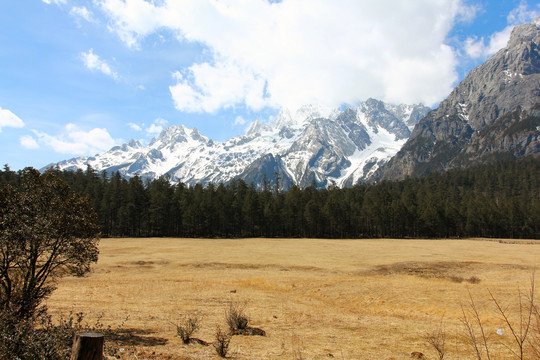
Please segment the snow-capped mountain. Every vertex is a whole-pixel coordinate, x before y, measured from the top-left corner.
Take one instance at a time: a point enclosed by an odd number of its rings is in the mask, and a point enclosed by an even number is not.
[[[396,154],[411,134],[412,129],[430,109],[422,105],[389,105],[371,98],[356,108],[348,108],[342,111],[313,105],[305,106],[294,112],[283,110],[272,123],[254,122],[244,135],[222,142],[214,141],[202,135],[196,128],[189,129],[182,125],[171,126],[165,129],[146,146],[134,140],[92,157],[80,157],[47,166],[57,166],[62,170],[86,169],[88,165],[97,171],[118,172],[127,178],[139,174],[143,178],[153,179],[167,174],[172,182],[182,182],[188,185],[227,182],[237,177],[261,187],[265,178],[269,183],[279,177],[282,188],[288,188],[292,183],[304,188],[314,182],[321,188],[332,182],[339,186],[349,186],[369,179],[378,168]]]

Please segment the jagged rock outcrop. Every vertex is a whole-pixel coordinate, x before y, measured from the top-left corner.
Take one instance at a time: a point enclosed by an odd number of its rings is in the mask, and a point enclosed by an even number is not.
[[[540,18],[531,23],[520,25],[514,28],[506,48],[501,50],[483,64],[471,71],[466,77],[439,106],[420,121],[403,147],[385,166],[378,170],[375,179],[398,180],[410,176],[418,176],[437,171],[444,171],[454,168],[465,167],[499,158],[516,158],[524,156],[540,154],[540,55],[539,51],[540,39]]]

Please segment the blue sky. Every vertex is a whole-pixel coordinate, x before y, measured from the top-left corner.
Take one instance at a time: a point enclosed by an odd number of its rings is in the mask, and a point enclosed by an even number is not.
[[[357,103],[371,97],[394,103],[423,103],[434,108],[468,72],[505,45],[512,27],[540,16],[540,4],[531,1],[505,0],[494,1],[480,0],[280,0],[0,0],[0,162],[16,170],[29,166],[40,168],[47,164],[82,155],[93,155],[135,138],[147,144],[163,127],[179,124],[197,128],[212,140],[223,141],[242,133],[253,120],[269,121],[284,107],[294,110],[301,105],[315,103],[331,107]]]

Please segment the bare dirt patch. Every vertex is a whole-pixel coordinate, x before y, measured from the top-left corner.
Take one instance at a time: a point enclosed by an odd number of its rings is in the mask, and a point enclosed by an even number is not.
[[[283,266],[275,264],[261,264],[239,263],[208,262],[210,263],[193,263],[181,264],[180,266],[190,267],[198,269],[204,269],[223,270],[228,269],[251,270],[262,270],[285,271],[298,271],[321,272],[325,272],[328,270],[312,266]]]
[[[398,274],[415,276],[426,279],[444,279],[456,282],[461,282],[466,281],[470,283],[479,283],[480,281],[478,274],[485,272],[487,270],[500,269],[500,271],[515,269],[532,271],[533,267],[515,264],[487,264],[479,262],[468,261],[464,262],[449,261],[439,262],[427,262],[409,261],[375,266],[370,272],[380,275],[390,276]]]

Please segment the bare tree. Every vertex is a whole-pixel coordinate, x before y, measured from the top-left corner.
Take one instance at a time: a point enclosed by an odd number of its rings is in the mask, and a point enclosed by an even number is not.
[[[436,352],[439,360],[443,360],[445,355],[446,334],[443,327],[443,323],[442,318],[438,328],[429,332],[425,336],[425,340]]]
[[[27,168],[21,171],[21,181],[17,188],[7,185],[0,189],[0,309],[9,311],[19,318],[30,318],[36,311],[42,302],[54,289],[54,280],[61,276],[72,275],[82,275],[89,271],[91,262],[97,262],[98,254],[99,228],[97,222],[97,216],[85,199],[72,192],[67,184],[50,173],[42,175],[35,169]]]
[[[525,353],[525,348],[526,344],[532,324],[533,317],[536,312],[534,301],[535,283],[535,272],[533,272],[530,289],[528,296],[528,298],[518,289],[519,320],[519,324],[513,324],[509,317],[508,311],[503,308],[500,303],[488,289],[488,291],[492,300],[496,306],[498,312],[504,320],[514,339],[518,350],[514,350],[508,346],[506,346],[513,355],[519,359],[524,359]]]
[[[489,351],[489,347],[487,338],[482,321],[481,321],[479,312],[474,301],[472,296],[469,291],[470,307],[470,312],[469,316],[462,305],[461,307],[463,316],[461,320],[466,329],[467,340],[468,339],[471,346],[474,349],[477,360],[482,360],[482,353],[481,348],[483,347],[485,351],[487,360],[491,359]],[[477,335],[475,328],[475,322],[481,335]],[[472,320],[468,317],[474,318]]]
[[[506,326],[514,339],[515,347],[504,343],[500,343],[516,358],[522,360],[526,358],[526,352],[530,351],[536,358],[540,358],[539,343],[540,337],[536,333],[530,334],[535,330],[540,329],[540,314],[535,304],[535,271],[533,271],[529,293],[525,294],[518,289],[517,303],[518,307],[517,313],[518,321],[511,315],[511,311],[509,307],[504,307],[488,288],[489,295]],[[462,322],[465,326],[467,339],[474,350],[478,360],[481,360],[484,352],[488,360],[490,357],[488,339],[484,330],[484,325],[481,320],[475,303],[469,291],[470,305],[469,316],[462,305]],[[484,351],[480,350],[483,346]],[[536,322],[537,328],[535,329],[535,324]],[[480,332],[479,336],[476,331]]]

